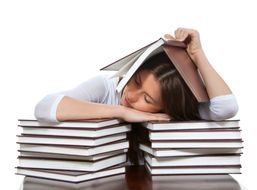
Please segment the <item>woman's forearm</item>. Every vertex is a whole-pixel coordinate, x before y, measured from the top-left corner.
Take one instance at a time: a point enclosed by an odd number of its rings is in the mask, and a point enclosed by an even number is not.
[[[209,98],[213,98],[213,97],[225,95],[230,94],[232,93],[229,87],[221,77],[215,70],[211,65],[202,49],[196,53],[194,55],[192,58],[198,68],[199,71],[202,77],[206,87],[209,97]]]
[[[122,107],[119,105],[111,105],[95,103],[78,100],[67,96],[65,96],[59,103],[57,108],[56,117],[58,121],[73,120],[91,119],[102,118],[121,118]]]

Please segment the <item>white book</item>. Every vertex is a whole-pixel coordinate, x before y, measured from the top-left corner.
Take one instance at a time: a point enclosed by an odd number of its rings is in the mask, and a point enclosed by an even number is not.
[[[190,156],[172,157],[153,157],[148,154],[145,154],[144,158],[150,166],[168,167],[169,166],[205,166],[232,165],[240,165],[240,155],[228,155],[202,156],[194,156],[188,157]]]
[[[17,138],[17,143],[43,144],[70,145],[92,146],[97,146],[113,142],[126,139],[126,133],[122,133],[120,134],[112,135],[99,138],[95,138],[75,137],[56,136],[42,135],[18,135]]]
[[[89,172],[73,171],[53,170],[38,169],[18,168],[16,174],[28,176],[32,177],[36,177],[48,179],[64,181],[71,182],[76,182],[76,183],[89,180],[102,178],[104,177],[116,175],[125,173],[125,167],[123,166],[121,167],[115,167],[95,172]]]
[[[242,147],[240,148],[192,148],[174,149],[154,149],[146,145],[142,144],[140,144],[139,147],[141,150],[156,157],[165,157],[184,156],[188,156],[203,155],[212,154],[210,155],[217,154],[241,154],[242,152]]]
[[[61,136],[80,137],[89,137],[93,138],[102,137],[110,135],[128,132],[131,129],[129,124],[125,124],[127,125],[120,125],[109,127],[99,129],[95,130],[84,129],[80,129],[60,128],[55,127],[57,128],[49,127],[51,128],[41,127],[22,127],[22,134],[33,135],[50,135]]]
[[[115,156],[104,159],[97,161],[91,162],[93,161],[89,161],[69,160],[54,159],[36,158],[29,158],[19,157],[19,163],[18,167],[26,168],[45,169],[61,170],[82,171],[87,171],[91,172],[100,170],[126,162],[127,158],[126,159],[126,154],[122,154],[122,155]]]
[[[181,139],[179,140],[185,139],[183,140],[190,139],[240,139],[241,137],[241,131],[236,129],[210,129],[208,130],[202,129],[200,130],[193,130],[175,131],[160,131],[162,132],[151,131],[149,132],[149,136],[150,140],[176,140]]]
[[[184,174],[188,175],[193,174],[238,174],[242,172],[240,172],[240,168],[239,166],[219,167],[193,167],[169,168],[168,167],[164,168],[151,167],[147,164],[146,163],[146,167],[148,171],[151,175],[179,175]],[[171,176],[170,178],[172,178]]]
[[[234,128],[238,128],[239,126],[239,120],[234,120],[216,121],[212,121],[200,120],[198,121],[181,121],[161,122],[157,122],[151,121],[143,123],[143,127],[144,125],[147,129],[155,131],[155,130],[159,131],[162,130],[166,131],[167,130],[173,130],[192,129],[215,129]]]
[[[79,160],[95,161],[98,160],[105,158],[111,157],[120,154],[125,153],[129,150],[127,149],[123,149],[115,151],[114,151],[98,154],[89,156],[71,155],[64,154],[48,153],[33,152],[25,151],[20,151],[19,149],[19,156],[26,157],[34,157],[39,158],[37,157],[44,158],[49,158],[62,159]]]
[[[117,72],[115,76],[123,76],[122,80],[119,83],[116,88],[118,92],[122,92],[121,91],[127,83],[129,80],[146,59],[150,57],[159,52],[163,51],[161,47],[165,43],[164,39],[161,38],[153,43],[137,51],[122,59],[118,61],[114,64],[110,66],[106,66],[108,67],[101,70],[119,70],[119,74]]]
[[[127,149],[129,148],[129,144],[128,141],[120,141],[122,142],[117,142],[110,144],[94,147],[77,146],[73,146],[63,145],[62,146],[56,145],[50,145],[30,144],[20,144],[20,150],[25,151],[35,152],[42,153],[52,153],[59,154],[72,155],[85,156],[89,156],[103,153],[115,151],[123,149]]]
[[[151,141],[150,145],[151,145],[152,148],[238,148],[243,146],[243,141],[240,139],[232,139],[212,140],[201,139],[197,140],[191,140],[187,139],[189,140],[176,140],[158,141]]]
[[[95,129],[108,126],[119,124],[124,122],[123,121],[118,119],[90,119],[86,120],[70,121],[64,121],[56,123],[55,123],[40,121],[33,119],[19,119],[19,126],[28,127],[50,127],[75,128],[84,128]]]

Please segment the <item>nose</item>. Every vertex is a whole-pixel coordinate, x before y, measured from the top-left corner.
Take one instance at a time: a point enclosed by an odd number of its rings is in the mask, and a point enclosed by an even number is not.
[[[136,90],[136,91],[131,92],[127,94],[127,98],[129,102],[133,103],[137,101],[138,101],[139,98],[141,94],[140,90]]]

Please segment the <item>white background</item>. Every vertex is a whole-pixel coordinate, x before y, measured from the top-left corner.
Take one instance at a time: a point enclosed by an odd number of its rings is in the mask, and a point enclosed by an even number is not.
[[[14,175],[17,155],[16,149],[17,119],[32,115],[34,106],[42,97],[48,93],[69,89],[82,82],[89,77],[95,75],[101,67],[157,39],[165,33],[173,33],[177,27],[197,28],[201,35],[202,44],[211,63],[231,87],[239,102],[240,110],[236,118],[241,119],[241,125],[244,141],[244,153],[242,157],[242,175],[235,175],[239,182],[249,189],[255,189],[256,155],[256,99],[257,95],[255,81],[257,80],[255,67],[256,61],[256,36],[257,32],[255,19],[257,15],[253,1],[247,0],[217,0],[213,1],[199,0],[179,0],[175,1],[169,0],[129,0],[125,1],[119,0],[69,1],[63,0],[59,1],[55,0],[22,0],[16,1],[8,0],[0,2],[0,112],[1,129],[0,136],[1,156],[0,164],[1,186],[10,189],[18,189],[22,178]]]

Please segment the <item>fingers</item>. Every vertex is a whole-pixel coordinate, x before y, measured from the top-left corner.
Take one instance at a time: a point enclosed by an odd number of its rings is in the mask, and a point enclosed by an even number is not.
[[[164,37],[165,39],[170,40],[174,40],[175,39],[172,35],[168,34],[165,34]]]
[[[184,41],[188,36],[192,38],[199,38],[199,34],[198,31],[194,30],[195,29],[182,28],[178,28],[175,32],[175,36],[177,40]]]
[[[172,119],[169,115],[161,113],[154,113],[156,114],[152,114],[151,118],[149,118],[150,120],[159,121],[170,121]]]

